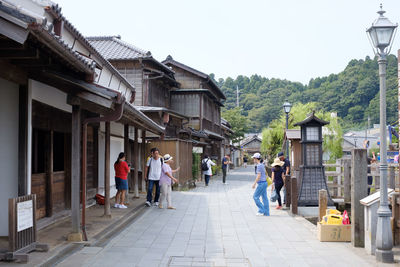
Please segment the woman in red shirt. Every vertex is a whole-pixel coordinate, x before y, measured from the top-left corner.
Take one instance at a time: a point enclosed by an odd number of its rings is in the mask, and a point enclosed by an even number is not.
[[[117,208],[121,208],[123,209],[128,208],[124,205],[125,193],[127,189],[128,191],[128,185],[127,178],[129,171],[130,173],[130,168],[125,160],[125,155],[122,151],[118,157],[118,158],[114,164],[115,176],[116,189],[118,190],[115,199],[115,203],[114,207]]]

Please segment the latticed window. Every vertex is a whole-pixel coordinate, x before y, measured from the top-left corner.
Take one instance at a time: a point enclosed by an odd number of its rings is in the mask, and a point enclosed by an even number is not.
[[[320,161],[320,154],[319,156],[320,150],[320,145],[318,144],[307,144],[306,147],[306,159],[307,165],[320,165],[319,159]]]
[[[318,141],[319,139],[319,127],[307,127],[306,130],[306,136],[308,141]]]

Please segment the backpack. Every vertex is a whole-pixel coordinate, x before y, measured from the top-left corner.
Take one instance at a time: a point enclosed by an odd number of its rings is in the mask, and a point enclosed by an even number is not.
[[[208,164],[207,163],[209,159],[205,160],[203,160],[201,166],[201,170],[204,171],[208,171],[209,169]]]
[[[151,156],[150,159],[150,163],[148,167],[147,176],[146,178],[148,179],[149,177],[151,166],[151,162],[153,158]],[[164,158],[160,157],[161,164],[161,168],[163,165],[163,159]]]

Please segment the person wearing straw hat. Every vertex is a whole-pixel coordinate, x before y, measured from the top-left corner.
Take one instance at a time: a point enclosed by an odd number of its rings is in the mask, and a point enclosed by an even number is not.
[[[260,153],[255,153],[252,157],[256,166],[256,173],[257,175],[252,187],[255,191],[253,195],[253,198],[258,208],[257,216],[268,216],[270,215],[269,208],[269,201],[267,195],[267,190],[268,184],[266,179],[266,175],[265,168],[264,164],[261,162],[262,160]],[[261,196],[263,202],[259,201]]]
[[[284,169],[283,168],[284,162],[279,159],[280,158],[275,158],[275,159],[272,165],[272,176],[273,186],[275,190],[277,195],[278,205],[276,208],[277,209],[282,209],[282,204],[281,199],[280,192],[284,184],[283,177],[284,173]]]
[[[164,165],[163,163],[162,170],[159,185],[160,183],[161,191],[161,195],[160,199],[159,208],[162,209],[164,205],[162,205],[165,200],[167,201],[167,209],[174,209],[176,208],[172,206],[171,194],[172,196],[172,182],[177,183],[178,181],[177,179],[172,176],[172,174],[178,171],[179,171],[180,167],[179,166],[176,170],[172,170],[170,165],[173,164],[173,157],[168,154],[165,154],[163,158]]]

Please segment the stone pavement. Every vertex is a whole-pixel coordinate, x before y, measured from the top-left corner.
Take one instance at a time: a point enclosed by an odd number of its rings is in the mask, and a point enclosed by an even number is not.
[[[271,217],[255,216],[257,210],[252,198],[253,190],[251,186],[254,176],[254,169],[252,165],[244,169],[235,169],[228,174],[228,185],[223,185],[220,179],[213,179],[208,188],[200,184],[196,189],[185,192],[173,192],[173,201],[177,210],[162,210],[155,207],[148,208],[144,215],[130,225],[104,247],[87,247],[63,261],[57,266],[141,266],[145,267],[158,266],[377,266],[373,256],[368,256],[363,249],[355,249],[348,243],[322,243],[317,240],[316,233],[316,227],[302,217],[291,217],[287,211],[275,210],[275,203],[271,204]]]

